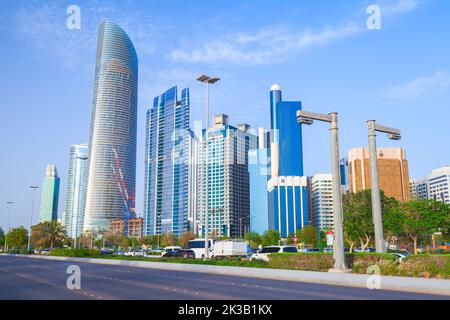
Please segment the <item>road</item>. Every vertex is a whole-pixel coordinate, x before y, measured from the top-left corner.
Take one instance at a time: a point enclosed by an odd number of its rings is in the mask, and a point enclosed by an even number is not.
[[[117,299],[126,300],[154,300],[271,300],[284,299],[282,300],[353,299],[448,299],[450,297],[403,292],[389,291],[329,285],[259,279],[231,276],[200,273],[159,270],[153,270],[129,267],[101,265],[85,263],[75,263],[81,270],[81,290],[69,290],[66,284],[69,274],[66,273],[67,267],[74,263],[50,260],[34,259],[22,257],[0,256],[0,300],[28,300],[32,299],[47,300],[78,300],[82,299],[107,300]]]

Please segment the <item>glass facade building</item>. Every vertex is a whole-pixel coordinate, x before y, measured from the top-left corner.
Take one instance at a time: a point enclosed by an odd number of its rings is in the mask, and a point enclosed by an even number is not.
[[[258,149],[249,150],[249,163],[250,185],[250,231],[261,234],[268,230],[269,230],[268,205],[268,200],[267,183],[270,177],[270,133],[263,128],[259,128],[258,133]]]
[[[59,199],[60,179],[58,175],[56,167],[53,165],[48,165],[46,169],[46,173],[42,187],[41,199],[40,214],[40,222],[54,221],[58,219],[58,205]]]
[[[87,186],[88,164],[88,144],[82,144],[80,145],[72,145],[70,148],[69,163],[67,187],[67,194],[65,212],[63,219],[63,223],[67,232],[67,235],[72,238],[79,237],[83,230],[84,214]]]
[[[242,238],[249,231],[250,223],[250,205],[248,156],[249,150],[257,148],[257,137],[250,132],[250,127],[245,124],[234,126],[229,125],[228,115],[220,114],[213,117],[214,126],[207,131],[203,129],[199,153],[199,188],[198,193],[199,213],[196,233],[201,237],[205,236],[206,213],[206,196],[208,196],[209,217],[208,222],[210,234],[214,237]],[[206,171],[206,157],[208,157],[208,171]],[[206,139],[208,143],[208,154],[206,154]],[[206,187],[206,181],[208,181],[208,191]]]
[[[110,220],[123,219],[125,214],[125,204],[114,175],[114,169],[118,170],[114,150],[117,152],[124,180],[130,195],[135,193],[136,158],[137,103],[138,75],[138,60],[134,46],[127,34],[117,25],[106,20],[99,27],[97,45],[97,51],[89,143],[89,167],[87,193],[84,222],[84,230],[97,229],[108,229]]]
[[[307,178],[303,176],[303,157],[302,134],[302,127],[297,121],[297,111],[302,109],[302,105],[300,101],[296,102],[282,100],[282,92],[280,86],[275,84],[271,87],[270,94],[271,136],[270,150],[271,164],[271,178],[267,184],[268,198],[268,210],[269,228],[280,232],[281,237],[286,237],[300,229],[309,223],[308,212],[308,201],[309,203]]]
[[[190,188],[188,183],[190,154],[192,138],[189,128],[189,118],[190,108],[189,89],[182,90],[180,102],[177,97],[177,87],[173,87],[160,96],[155,98],[153,102],[153,107],[147,111],[146,139],[145,178],[145,199],[144,208],[145,224],[144,229],[146,235],[166,234],[172,232],[179,237],[189,228],[188,219],[188,214],[190,202],[188,196]]]

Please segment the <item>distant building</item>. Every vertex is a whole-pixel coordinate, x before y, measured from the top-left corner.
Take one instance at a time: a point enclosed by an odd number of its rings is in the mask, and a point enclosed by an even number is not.
[[[198,158],[199,154],[199,143],[198,139],[193,131],[189,129],[189,139],[188,154],[189,158],[188,167],[188,200],[187,207],[188,205],[187,222],[187,230],[194,233],[196,232],[198,223],[197,219],[198,203],[198,188],[199,162]]]
[[[450,204],[450,166],[446,166],[448,167],[443,167],[433,170],[430,175],[421,179],[417,179],[411,180],[410,187],[412,196],[418,198],[430,199],[432,200],[441,201]]]
[[[188,217],[190,208],[189,193],[191,187],[188,180],[190,172],[189,164],[191,148],[195,148],[194,139],[189,128],[189,116],[190,108],[189,89],[182,90],[180,102],[178,98],[177,87],[173,87],[154,99],[152,108],[148,109],[147,116],[145,171],[145,206],[144,210],[145,224],[145,235],[152,235],[166,234],[171,232],[178,236],[182,235],[189,227]]]
[[[59,199],[60,179],[58,175],[57,170],[55,165],[48,165],[46,169],[46,173],[42,187],[41,197],[40,218],[40,222],[56,221],[58,218],[58,205]]]
[[[139,239],[142,238],[143,234],[143,230],[144,220],[143,218],[131,218],[133,219],[129,219],[128,228],[128,237],[131,238],[135,238]],[[122,219],[118,219],[110,222],[108,232],[112,234],[124,234],[125,221]]]
[[[261,234],[270,229],[269,228],[268,203],[268,195],[267,184],[270,177],[270,133],[263,128],[259,128],[258,133],[258,148],[256,149],[249,150],[249,163],[250,185],[250,231]]]
[[[395,198],[399,201],[404,202],[408,201],[410,198],[409,177],[408,162],[406,158],[405,150],[400,148],[377,148],[378,169],[380,188],[386,196]],[[348,151],[349,173],[349,178],[350,192],[354,193],[371,188],[371,183],[369,159],[369,152],[368,148],[355,148]]]
[[[199,162],[199,183],[198,198],[199,208],[198,213],[197,234],[203,237],[205,233],[206,213],[206,196],[208,196],[209,220],[208,224],[210,233],[218,237],[242,238],[250,228],[250,199],[248,157],[249,150],[257,148],[257,137],[250,132],[250,127],[246,124],[231,126],[227,115],[220,114],[213,117],[213,127],[203,131],[200,143]],[[208,156],[206,152],[206,137],[208,137]],[[208,159],[208,172],[206,172],[206,155]],[[208,191],[206,187],[206,181],[208,181]]]
[[[63,221],[66,231],[68,236],[72,238],[78,237],[82,234],[83,228],[85,204],[86,200],[87,181],[88,169],[88,144],[82,144],[80,145],[74,145],[70,146],[69,162],[67,188],[66,206]]]
[[[311,216],[313,225],[323,231],[326,230],[330,230],[334,229],[333,201],[332,174],[317,174],[311,178],[310,196],[311,198]]]

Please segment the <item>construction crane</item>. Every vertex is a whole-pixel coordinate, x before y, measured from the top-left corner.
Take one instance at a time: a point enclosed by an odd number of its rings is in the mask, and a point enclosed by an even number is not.
[[[114,153],[116,168],[112,164],[111,167],[118,187],[123,200],[125,209],[124,218],[124,235],[127,236],[129,235],[129,220],[132,213],[135,210],[134,205],[134,196],[129,194],[123,175],[119,157],[116,149],[112,148],[113,153]]]

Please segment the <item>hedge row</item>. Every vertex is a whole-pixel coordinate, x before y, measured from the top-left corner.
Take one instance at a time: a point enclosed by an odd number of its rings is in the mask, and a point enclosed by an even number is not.
[[[100,251],[96,250],[84,249],[54,249],[51,254],[53,256],[75,257],[100,257]]]

